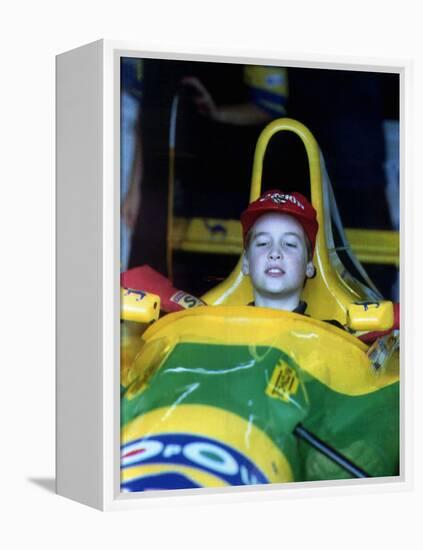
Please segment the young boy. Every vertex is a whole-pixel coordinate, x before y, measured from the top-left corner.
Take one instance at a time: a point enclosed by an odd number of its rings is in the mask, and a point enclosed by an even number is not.
[[[304,313],[307,305],[300,300],[301,295],[306,279],[315,276],[315,268],[312,262],[318,226],[315,209],[301,193],[286,193],[279,190],[273,190],[265,193],[250,205],[241,215],[244,245],[243,265],[242,270],[244,275],[250,275],[254,294],[254,305],[259,306]]]

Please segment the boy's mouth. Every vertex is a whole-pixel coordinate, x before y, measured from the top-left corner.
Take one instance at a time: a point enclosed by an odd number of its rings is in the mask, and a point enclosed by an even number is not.
[[[282,268],[278,267],[270,267],[265,270],[265,274],[272,277],[280,277],[284,275],[286,273],[285,272]]]

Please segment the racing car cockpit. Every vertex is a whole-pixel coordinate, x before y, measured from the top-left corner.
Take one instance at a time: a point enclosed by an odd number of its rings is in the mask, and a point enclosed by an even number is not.
[[[285,118],[271,122],[260,135],[255,152],[250,201],[260,196],[263,161],[267,145],[275,132],[292,131],[303,141],[309,162],[311,200],[317,214],[319,224],[314,259],[317,275],[306,283],[303,294],[310,316],[264,308],[247,307],[253,297],[250,279],[241,272],[241,259],[228,278],[196,300],[174,301],[179,307],[159,319],[160,302],[168,298],[160,296],[167,285],[152,287],[150,278],[136,288],[123,278],[122,301],[122,322],[142,322],[143,330],[127,335],[121,368],[121,450],[121,490],[126,491],[209,487],[399,475],[399,335],[398,308],[391,302],[383,299],[349,248],[319,146],[310,131],[298,121]],[[324,322],[325,318],[336,320],[343,329]]]

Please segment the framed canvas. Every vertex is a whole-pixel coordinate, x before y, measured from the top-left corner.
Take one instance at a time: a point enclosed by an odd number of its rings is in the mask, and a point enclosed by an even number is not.
[[[408,203],[406,134],[409,117],[408,87],[411,65],[403,60],[327,59],[280,53],[151,52],[135,44],[99,41],[57,56],[57,493],[103,510],[186,502],[279,498],[317,494],[404,490],[411,480],[409,370],[398,338],[407,321],[398,305],[405,295],[401,276],[407,248],[401,247],[408,222],[399,216]],[[257,247],[276,247],[268,256],[286,259],[266,265],[266,283],[255,280],[252,250],[259,210],[267,200],[282,218],[296,224],[293,244],[265,229],[269,241],[257,243]],[[285,281],[292,249],[301,255],[304,272],[287,303]]]

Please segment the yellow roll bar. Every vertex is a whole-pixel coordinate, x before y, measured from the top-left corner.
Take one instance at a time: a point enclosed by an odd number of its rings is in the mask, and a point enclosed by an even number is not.
[[[323,185],[323,171],[320,149],[313,135],[304,125],[297,121],[289,118],[281,118],[273,121],[265,127],[258,139],[255,152],[250,192],[250,202],[256,200],[261,193],[263,162],[267,146],[274,134],[281,131],[290,131],[296,134],[302,141],[306,150],[309,165],[310,179],[311,202],[316,210],[319,227],[316,242],[314,261],[316,269],[316,278],[308,280],[303,293],[303,298],[308,304],[307,312],[313,317],[320,319],[335,319],[345,325],[349,321],[348,312],[352,303],[371,299],[368,290],[365,286],[351,276],[340,261],[335,251],[329,251],[328,244],[330,225],[325,223],[326,209]],[[253,296],[250,280],[241,273],[241,258],[234,270],[226,280],[205,294],[202,298],[207,304],[218,304],[237,305],[249,303]],[[294,191],[289,188],[283,191]]]

